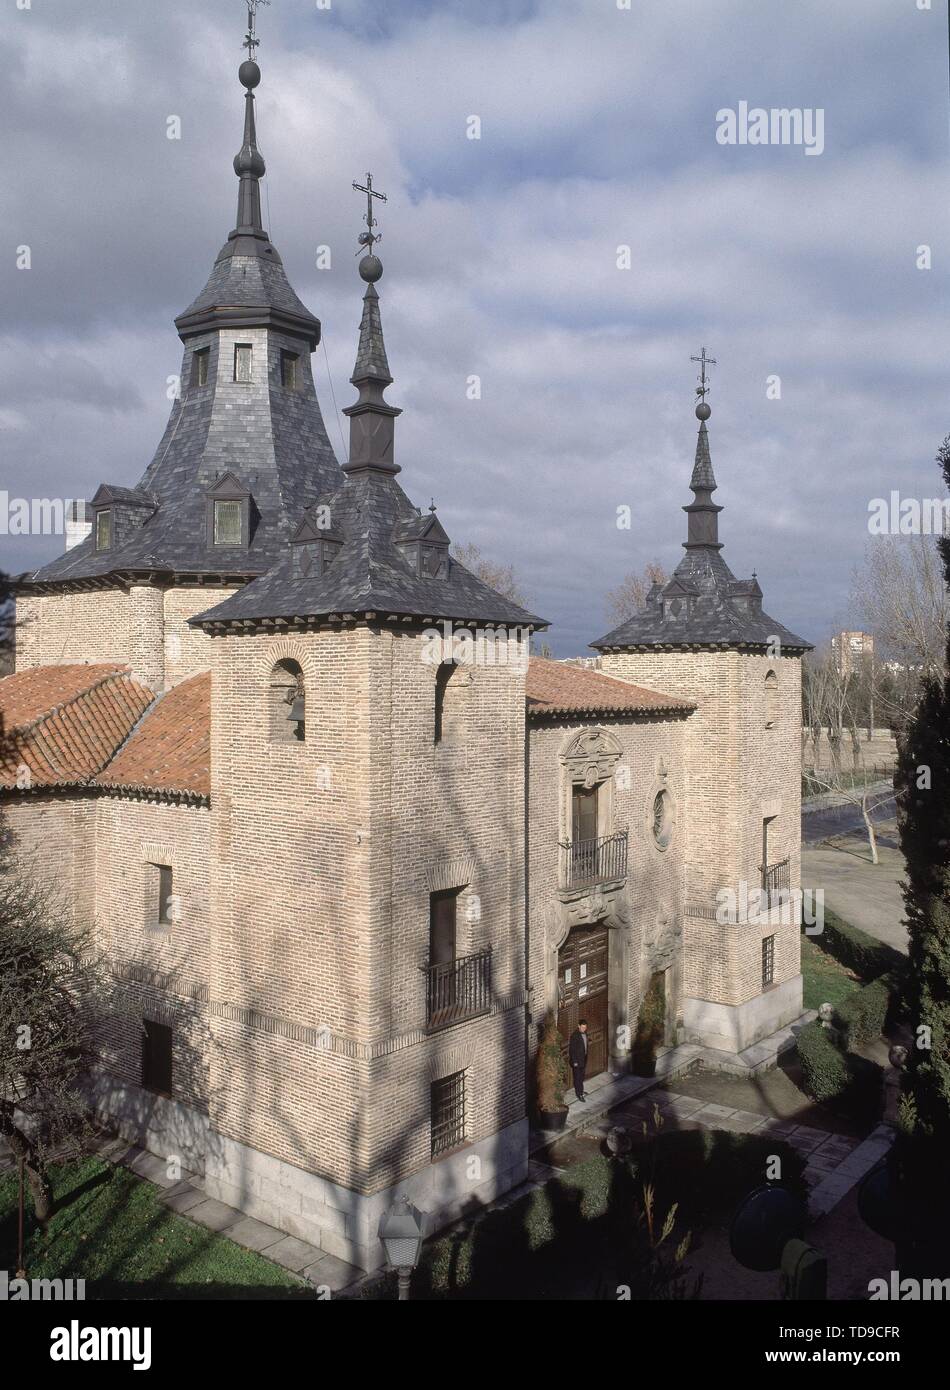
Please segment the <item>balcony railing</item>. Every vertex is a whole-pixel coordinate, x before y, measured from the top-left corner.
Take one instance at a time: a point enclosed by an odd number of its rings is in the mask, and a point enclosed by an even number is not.
[[[422,967],[426,975],[426,1027],[435,1030],[487,1013],[491,1006],[491,949],[482,952],[441,964],[432,964]]]
[[[790,861],[788,857],[781,861],[771,865],[761,866],[760,870],[762,878],[761,886],[769,901],[779,892],[790,893]]]
[[[566,888],[578,888],[623,878],[627,871],[628,831],[622,830],[609,835],[589,840],[561,842],[561,887]]]

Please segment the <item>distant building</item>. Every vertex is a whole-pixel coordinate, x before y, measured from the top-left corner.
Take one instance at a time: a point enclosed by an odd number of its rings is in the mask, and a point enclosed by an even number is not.
[[[843,631],[833,636],[831,644],[839,673],[848,676],[866,660],[873,660],[874,648],[874,639],[872,634],[859,631]]]

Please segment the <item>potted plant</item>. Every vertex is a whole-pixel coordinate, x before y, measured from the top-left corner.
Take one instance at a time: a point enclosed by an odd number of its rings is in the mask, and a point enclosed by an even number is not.
[[[663,1045],[665,1018],[665,1000],[663,991],[658,979],[654,977],[642,1001],[638,1016],[631,1058],[631,1068],[634,1075],[645,1077],[654,1077],[656,1068],[657,1050]]]
[[[563,1093],[569,1083],[569,1073],[564,1054],[564,1045],[553,1015],[548,1013],[542,1025],[535,1067],[535,1087],[537,1108],[542,1128],[549,1130],[563,1130],[569,1108],[563,1103]]]

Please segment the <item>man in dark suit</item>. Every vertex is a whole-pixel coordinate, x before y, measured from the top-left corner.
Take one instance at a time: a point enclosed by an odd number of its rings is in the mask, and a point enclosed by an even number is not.
[[[589,1044],[587,1019],[580,1019],[577,1027],[570,1036],[568,1051],[576,1097],[582,1102],[586,1099],[584,1091],[584,1082]]]

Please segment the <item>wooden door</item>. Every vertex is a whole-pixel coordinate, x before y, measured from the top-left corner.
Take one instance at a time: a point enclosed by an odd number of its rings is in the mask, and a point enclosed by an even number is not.
[[[574,928],[558,954],[558,987],[559,995],[558,1028],[566,1046],[581,1017],[586,1018],[588,1025],[588,1059],[586,1078],[592,1078],[607,1068],[609,1055],[608,1036],[608,929],[601,925],[588,928]]]

